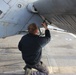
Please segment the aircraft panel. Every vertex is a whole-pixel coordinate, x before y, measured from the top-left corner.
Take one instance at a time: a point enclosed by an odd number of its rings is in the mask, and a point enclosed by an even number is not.
[[[6,28],[3,23],[0,22],[0,36],[4,37],[6,34]]]
[[[40,24],[44,21],[43,20],[38,14],[34,14],[26,25],[24,26],[23,31],[27,30],[28,25],[32,23],[36,23],[39,28],[43,26]]]
[[[3,13],[0,14],[0,18],[3,18],[5,14],[6,14],[9,9],[10,8],[8,4],[7,4],[2,0],[0,0],[0,11]],[[6,10],[5,8],[6,6]]]
[[[34,2],[34,5],[37,10],[38,11],[40,15],[44,16],[48,21],[53,23],[54,24],[58,27],[63,29],[69,32],[76,34],[76,16],[75,18],[76,14],[76,7],[75,9],[76,5],[76,0],[39,0],[36,2]]]
[[[72,16],[66,15],[64,16],[57,16],[53,17],[56,21],[53,21],[53,22],[56,26],[61,28],[69,32],[71,32],[75,34],[76,34],[76,24],[74,20],[74,19],[71,18],[71,16],[74,17],[71,15]],[[62,22],[58,22],[57,20],[61,17],[62,19],[59,20]],[[51,20],[52,22],[52,19]]]
[[[39,26],[41,26],[42,21],[43,21],[41,17],[37,14],[31,13],[33,12],[28,11],[26,5],[27,7],[27,3],[24,1],[19,0],[15,2],[17,3],[14,4],[15,1],[16,0],[11,0],[8,5],[12,2],[11,6],[13,3],[14,5],[12,6],[11,7],[6,14],[7,15],[3,15],[5,16],[1,19],[0,18],[0,23],[1,27],[3,27],[1,31],[2,32],[4,33],[0,33],[4,35],[0,35],[0,37],[5,37],[17,34],[21,32],[22,31],[26,31],[27,27],[30,23],[35,23]],[[21,6],[18,6],[18,4],[20,4],[21,2]]]
[[[27,23],[28,23],[30,18],[31,18],[33,14],[27,11],[27,9],[19,9],[15,6],[11,9],[10,10],[6,15],[5,15],[3,19],[0,20],[0,24],[1,26],[5,25],[6,30],[5,28],[6,31],[4,35],[3,36],[1,35],[0,37],[5,37],[11,35],[17,34],[18,32],[19,31],[23,29],[23,28],[26,24]],[[13,10],[13,11],[12,12],[12,10]],[[1,25],[1,23],[2,23],[2,24]],[[2,34],[3,34],[3,33],[2,32]]]
[[[12,0],[3,0],[7,3],[8,3]]]
[[[76,0],[39,0],[35,2],[34,3],[35,8],[36,7],[40,14],[52,14],[50,15],[55,14],[76,14],[76,7],[75,9],[76,5]]]
[[[8,3],[10,7],[14,6],[18,1],[19,0],[12,0]]]

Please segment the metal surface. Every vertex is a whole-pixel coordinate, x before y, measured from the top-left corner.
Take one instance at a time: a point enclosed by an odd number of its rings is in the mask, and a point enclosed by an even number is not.
[[[54,24],[58,27],[63,29],[69,32],[71,32],[75,34],[76,34],[76,0],[38,0],[38,1],[34,3],[35,8],[36,8],[40,15],[43,15],[46,19]]]
[[[39,16],[42,16],[48,20],[50,22],[51,22],[56,25],[56,26],[65,30],[68,32],[72,32],[72,33],[76,34],[76,0],[0,0],[0,38],[3,37],[5,37],[17,34],[22,31],[26,30],[28,25],[31,23],[35,22],[39,27],[41,26],[42,18]],[[37,11],[36,12],[35,12],[34,7],[36,8],[37,10]],[[34,6],[33,8],[33,3],[34,5]],[[28,11],[29,8],[30,11]],[[38,10],[38,12],[38,15],[37,13]],[[31,3],[32,5],[30,5]],[[27,8],[28,6],[28,9]]]
[[[53,15],[58,14],[60,14],[58,15],[63,14],[76,14],[76,0],[39,0],[34,3],[34,4],[38,11],[42,14],[55,14]]]
[[[27,10],[27,6],[28,4],[33,2],[33,1],[37,1],[35,0],[30,0],[32,1],[29,0],[0,0],[0,38],[3,37],[5,37],[17,34],[22,31],[27,29],[27,25],[29,25],[31,23],[35,23],[39,26],[40,26],[42,21],[41,17],[37,14],[32,13]]]

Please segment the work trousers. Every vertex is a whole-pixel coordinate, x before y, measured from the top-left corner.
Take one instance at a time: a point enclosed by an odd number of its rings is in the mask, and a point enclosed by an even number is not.
[[[24,67],[25,71],[26,71],[28,67],[30,70],[33,68],[39,71],[40,72],[45,73],[47,75],[49,74],[48,68],[46,66],[41,60],[38,64],[34,65],[25,64],[27,65]],[[31,75],[30,73],[29,75]],[[30,72],[30,71],[29,70],[29,72]]]

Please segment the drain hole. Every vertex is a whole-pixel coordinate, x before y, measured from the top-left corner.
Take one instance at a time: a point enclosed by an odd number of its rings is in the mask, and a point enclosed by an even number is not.
[[[18,4],[18,8],[21,8],[23,6],[20,4]]]

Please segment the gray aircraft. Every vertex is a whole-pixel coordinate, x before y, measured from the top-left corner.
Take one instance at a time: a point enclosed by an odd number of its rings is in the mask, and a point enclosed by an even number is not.
[[[68,32],[70,32],[76,34],[76,0],[0,0],[0,38],[5,37],[6,37],[18,34],[25,30],[27,30],[27,26],[31,23],[36,23],[40,28],[41,26],[41,24],[43,21],[44,20],[48,21],[46,22],[50,24],[51,22],[56,26],[65,30]]]

